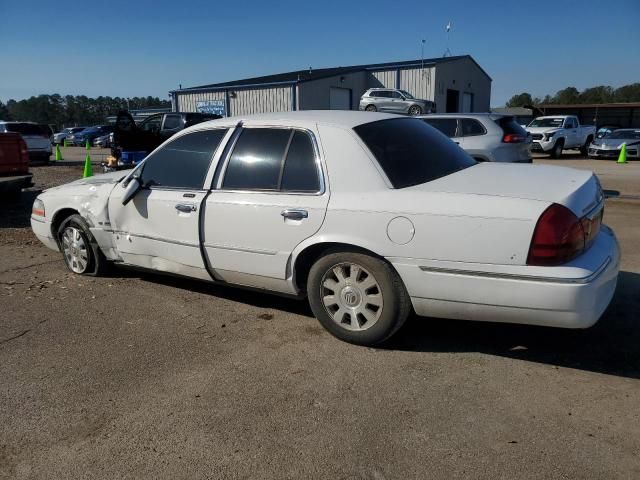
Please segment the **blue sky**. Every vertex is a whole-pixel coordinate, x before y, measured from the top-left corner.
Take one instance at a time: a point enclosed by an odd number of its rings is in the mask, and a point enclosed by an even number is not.
[[[501,106],[511,95],[524,91],[540,96],[572,85],[579,89],[602,84],[617,86],[640,81],[640,0],[498,1],[450,1],[430,0],[397,2],[383,1],[246,1],[242,2],[141,0],[83,1],[0,0],[0,101],[45,93],[126,96],[167,96],[168,90],[184,87],[301,69],[404,60],[419,58],[421,39],[425,39],[425,57],[441,56],[447,48],[445,25],[452,21],[449,47],[454,55],[471,54],[493,78],[491,106]]]

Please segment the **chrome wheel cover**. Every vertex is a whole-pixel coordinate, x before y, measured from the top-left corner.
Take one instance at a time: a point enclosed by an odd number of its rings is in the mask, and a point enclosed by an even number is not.
[[[347,330],[354,331],[363,331],[372,327],[380,318],[384,304],[382,292],[376,279],[370,272],[361,266],[353,263],[345,262],[334,266],[323,275],[320,286],[321,296],[325,310],[337,325]]]
[[[410,108],[408,113],[413,116],[421,114],[421,109],[415,105],[411,107]]]
[[[62,239],[62,244],[63,254],[70,269],[75,273],[81,274],[86,271],[89,261],[89,255],[86,244],[78,228],[70,226],[64,229],[61,239]]]

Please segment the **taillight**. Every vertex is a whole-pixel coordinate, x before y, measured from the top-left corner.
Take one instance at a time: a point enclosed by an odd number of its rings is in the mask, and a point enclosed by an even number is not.
[[[583,224],[574,213],[564,206],[557,204],[553,204],[543,212],[537,223],[530,247],[527,261],[527,265],[546,266],[559,265],[568,262],[584,251],[585,247],[585,232],[583,228]]]
[[[27,146],[25,142],[21,137],[20,140],[20,157],[22,162],[28,164],[29,161],[28,150]]]
[[[518,134],[505,134],[502,140],[505,143],[522,143],[526,141],[526,136]]]

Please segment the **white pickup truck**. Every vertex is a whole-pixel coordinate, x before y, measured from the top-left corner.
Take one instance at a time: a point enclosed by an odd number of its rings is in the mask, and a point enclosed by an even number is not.
[[[562,155],[562,151],[566,149],[579,149],[585,155],[590,144],[595,137],[596,130],[594,126],[580,125],[577,117],[572,115],[559,115],[555,116],[544,116],[535,118],[525,129],[532,135],[532,152],[539,152],[548,153],[554,158],[558,158]]]

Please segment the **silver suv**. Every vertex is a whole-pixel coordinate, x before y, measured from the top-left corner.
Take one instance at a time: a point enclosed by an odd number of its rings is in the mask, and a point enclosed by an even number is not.
[[[426,123],[437,129],[450,138],[478,161],[532,163],[531,150],[532,137],[517,122],[514,116],[488,113],[472,114],[440,114],[420,116]]]
[[[402,114],[417,115],[428,113],[435,112],[435,103],[427,100],[416,99],[409,93],[403,90],[396,89],[376,88],[371,88],[364,93],[360,100],[359,106],[359,110],[375,111]]]

